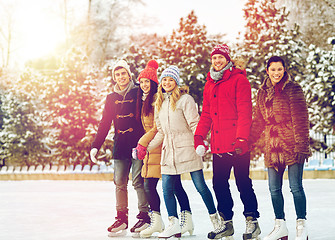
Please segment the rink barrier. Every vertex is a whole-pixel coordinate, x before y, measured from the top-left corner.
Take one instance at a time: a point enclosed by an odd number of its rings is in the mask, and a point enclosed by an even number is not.
[[[49,165],[39,165],[37,166],[22,166],[24,167],[16,166],[3,166],[0,171],[0,180],[11,180],[15,181],[20,180],[83,180],[106,181],[113,181],[113,165],[83,165],[73,165],[67,166],[61,165],[59,166],[55,165],[51,166]],[[334,159],[330,161],[325,161],[321,164],[310,160],[304,169],[304,179],[335,179],[335,174]],[[264,168],[250,169],[250,178],[257,180],[267,180],[267,170]],[[212,175],[211,166],[208,164],[204,170],[205,179],[211,179]],[[190,180],[190,173],[182,174],[182,180]],[[287,179],[287,169],[284,173],[284,179]],[[234,179],[233,170],[231,173],[230,179]]]

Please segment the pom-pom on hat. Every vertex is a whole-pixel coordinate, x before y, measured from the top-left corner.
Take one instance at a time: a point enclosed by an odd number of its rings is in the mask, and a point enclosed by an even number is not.
[[[172,65],[170,66],[163,71],[160,77],[159,82],[160,83],[161,83],[163,78],[166,77],[172,77],[176,82],[179,87],[180,85],[180,81],[179,70],[177,66]]]
[[[228,46],[225,44],[218,44],[220,45],[216,45],[213,49],[211,53],[211,57],[215,54],[220,54],[224,56],[228,62],[230,61],[230,57],[229,55],[230,51]]]
[[[131,73],[130,68],[128,64],[125,60],[119,60],[114,66],[112,72],[112,77],[115,82],[115,75],[114,77],[115,70],[118,66],[119,67],[125,68],[129,75],[129,76],[131,80]]]
[[[138,77],[138,81],[140,81],[141,78],[146,78],[151,80],[157,83],[158,85],[157,71],[159,64],[154,60],[149,60],[149,61],[146,66],[141,72]]]

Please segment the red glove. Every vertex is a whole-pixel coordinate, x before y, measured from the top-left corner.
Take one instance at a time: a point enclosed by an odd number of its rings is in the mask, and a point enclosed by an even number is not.
[[[143,145],[138,144],[136,148],[137,152],[137,156],[139,160],[143,160],[145,157],[147,153],[147,151],[146,147],[142,146]]]
[[[234,151],[235,149],[236,154],[241,155],[246,154],[244,153],[248,152],[249,148],[248,142],[244,139],[237,139],[235,143],[231,144],[234,146]]]

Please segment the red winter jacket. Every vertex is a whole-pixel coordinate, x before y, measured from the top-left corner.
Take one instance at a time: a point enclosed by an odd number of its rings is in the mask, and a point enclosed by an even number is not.
[[[205,139],[209,130],[211,130],[211,153],[221,153],[232,152],[234,151],[233,144],[237,138],[242,138],[248,140],[252,119],[251,85],[246,77],[246,72],[234,66],[224,72],[222,79],[218,81],[214,81],[211,77],[209,72],[207,75],[207,82],[204,89],[203,96],[203,107],[201,116],[196,130],[195,135],[200,135]]]

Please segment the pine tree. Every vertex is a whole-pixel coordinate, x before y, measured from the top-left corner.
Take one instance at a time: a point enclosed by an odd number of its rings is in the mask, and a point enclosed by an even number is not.
[[[306,93],[307,100],[310,105],[310,116],[313,130],[317,132],[321,132],[325,134],[331,134],[332,130],[335,125],[335,53],[335,37],[333,37],[328,39],[328,43],[332,46],[332,50],[328,51],[312,45],[309,46],[309,54],[307,58],[307,63],[306,67],[307,71],[306,78],[302,85]]]
[[[29,101],[29,97],[24,94],[20,94],[14,91],[6,91],[1,97],[1,112],[3,112],[3,123],[0,135],[0,140],[1,144],[0,151],[0,158],[4,160],[5,165],[12,165],[16,166],[44,164],[44,163],[48,162],[48,147],[44,142],[47,137],[44,132],[43,123],[41,120],[42,117],[33,101]]]
[[[304,43],[300,39],[299,25],[295,25],[293,29],[288,29],[287,25],[289,13],[287,12],[285,7],[279,8],[276,7],[276,0],[272,0],[268,1],[264,0],[249,0],[246,4],[244,11],[245,13],[245,17],[247,21],[243,44],[239,49],[242,53],[242,55],[247,56],[248,60],[247,69],[248,77],[254,90],[252,91],[255,93],[261,83],[266,76],[266,62],[271,56],[276,55],[283,57],[286,63],[288,70],[295,80],[300,80],[303,71],[304,63],[302,60],[304,59]]]
[[[49,134],[54,140],[52,143],[54,160],[61,164],[85,164],[90,163],[89,157],[90,145],[89,139],[92,139],[92,129],[98,125],[97,106],[96,104],[99,100],[97,93],[97,76],[95,72],[90,73],[88,69],[87,60],[85,56],[80,50],[73,48],[63,60],[63,67],[54,73],[49,75],[44,98],[45,105],[49,112],[46,119],[52,123],[52,128]],[[87,134],[91,134],[91,138],[88,138]]]
[[[160,57],[165,60],[165,64],[164,69],[171,65],[176,65],[180,70],[180,75],[183,82],[186,85],[190,87],[190,93],[194,98],[199,107],[202,103],[202,94],[204,85],[206,80],[207,72],[209,71],[211,63],[210,60],[210,52],[215,44],[214,42],[207,39],[207,34],[206,27],[198,24],[197,17],[193,11],[185,18],[180,19],[179,27],[177,30],[173,30],[172,34],[163,40],[163,42],[160,46]]]

